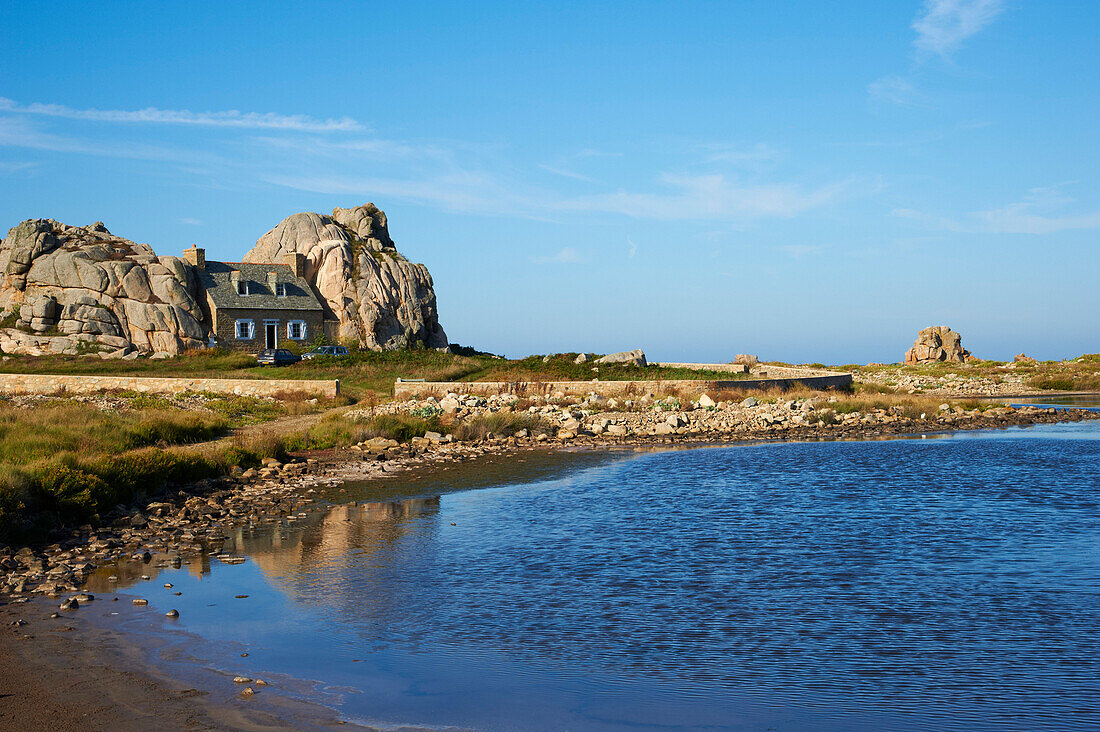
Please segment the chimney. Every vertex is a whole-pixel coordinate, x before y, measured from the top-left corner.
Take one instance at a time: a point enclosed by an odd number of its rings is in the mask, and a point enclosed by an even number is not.
[[[306,267],[307,259],[304,254],[295,252],[290,254],[285,257],[285,261],[290,267],[295,277],[306,278]]]
[[[240,286],[241,274],[239,270],[234,269],[230,273],[230,283],[232,288],[234,292],[238,294],[242,294],[240,291]]]
[[[205,270],[205,249],[193,245],[183,251],[183,259],[200,271]]]
[[[274,272],[267,272],[267,285],[272,295],[277,294],[276,284],[277,282],[277,274]]]

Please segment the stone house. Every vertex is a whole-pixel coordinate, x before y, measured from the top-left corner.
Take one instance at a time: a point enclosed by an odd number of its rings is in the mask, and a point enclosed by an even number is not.
[[[192,247],[184,251],[184,259],[194,267],[201,290],[205,295],[204,314],[212,345],[254,353],[269,348],[285,347],[289,343],[305,344],[313,341],[326,333],[325,306],[306,278],[304,255],[295,254],[288,257],[288,263],[241,263],[206,261],[203,248]]]

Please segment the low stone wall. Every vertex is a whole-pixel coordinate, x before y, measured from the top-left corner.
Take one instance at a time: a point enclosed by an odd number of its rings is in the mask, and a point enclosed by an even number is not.
[[[807,377],[824,377],[837,375],[842,372],[835,372],[822,369],[814,369],[795,367],[778,366],[769,364],[762,363],[753,367],[752,373],[761,377],[774,378],[796,378],[803,379]]]
[[[70,375],[15,374],[0,374],[0,394],[35,394],[52,395],[61,393],[84,394],[111,391],[133,391],[143,393],[175,394],[185,392],[206,392],[258,397],[267,397],[291,393],[332,398],[339,393],[339,380],[308,380],[286,379],[275,380],[110,376]]]
[[[667,362],[654,362],[649,365],[660,367],[671,368],[679,368],[700,371],[708,371],[730,373],[747,373],[747,366],[744,364],[722,363],[689,363]]]
[[[415,382],[397,381],[393,390],[396,399],[417,399],[432,396],[441,397],[450,392],[486,396],[495,394],[544,395],[560,392],[567,396],[586,396],[593,393],[606,397],[625,397],[661,394],[670,390],[697,395],[727,390],[747,391],[772,388],[787,389],[799,386],[814,389],[841,389],[849,387],[852,382],[852,373],[816,372],[799,378],[779,378],[723,380],[607,381],[502,382]]]

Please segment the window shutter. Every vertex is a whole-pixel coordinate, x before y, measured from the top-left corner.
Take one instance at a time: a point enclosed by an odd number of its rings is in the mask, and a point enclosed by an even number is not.
[[[247,325],[248,329],[248,338],[255,338],[255,325],[254,321],[249,321]]]

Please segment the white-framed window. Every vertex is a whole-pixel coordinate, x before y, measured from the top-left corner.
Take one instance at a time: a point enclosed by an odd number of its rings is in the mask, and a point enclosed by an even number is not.
[[[237,294],[240,296],[245,296],[249,294],[248,281],[243,279],[237,281]]]
[[[281,282],[277,282],[275,286],[275,293],[277,297],[286,297],[286,284]]]
[[[299,320],[292,320],[287,323],[287,338],[294,340],[304,340],[306,337],[306,325],[305,321]]]
[[[246,340],[254,338],[255,328],[254,321],[250,320],[240,319],[235,321],[235,335],[237,339],[242,339]]]

